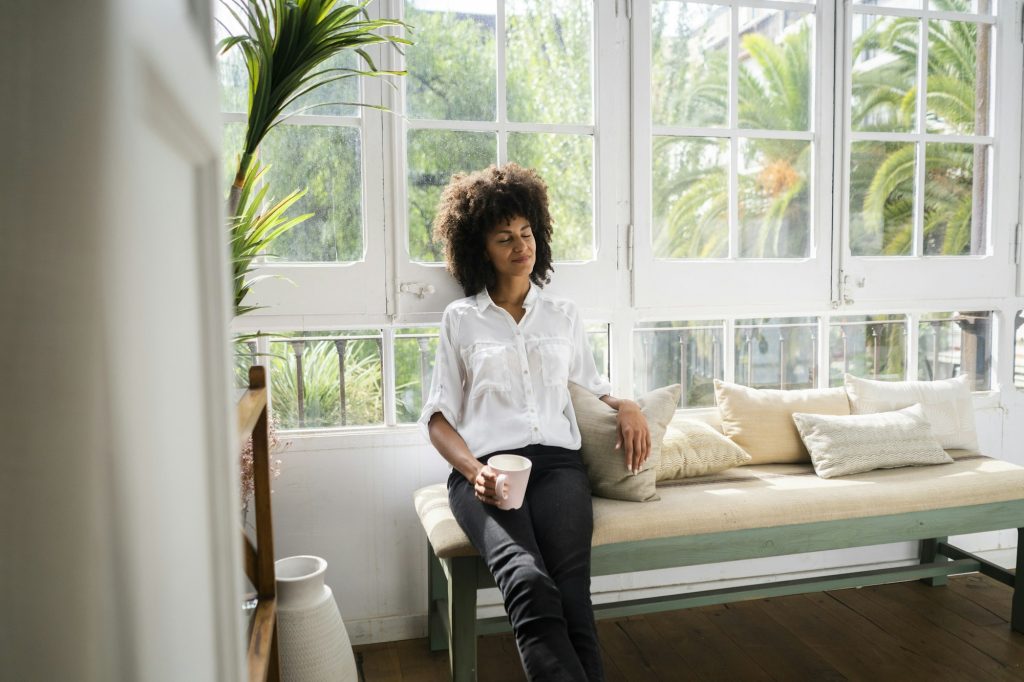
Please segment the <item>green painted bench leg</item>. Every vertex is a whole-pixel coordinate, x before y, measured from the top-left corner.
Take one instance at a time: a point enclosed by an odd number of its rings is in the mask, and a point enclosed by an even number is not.
[[[947,542],[947,537],[927,539],[919,541],[919,561],[921,564],[932,563],[942,558],[937,551],[938,544],[941,542]],[[919,579],[923,583],[932,586],[945,586],[948,582],[948,576],[937,576],[935,577]]]
[[[445,575],[439,560],[428,542],[428,620],[427,625],[430,650],[435,651],[445,650],[448,646],[448,634],[445,630],[443,621],[440,611],[442,602],[447,598],[447,583]]]
[[[1020,528],[1018,532],[1016,562],[1014,582],[1014,588],[1012,600],[1011,623],[1011,629],[1017,632],[1024,633],[1024,580],[1021,579],[1024,574],[1024,528]]]
[[[453,682],[474,682],[477,678],[477,651],[476,628],[477,577],[476,557],[458,557],[448,560],[450,579],[448,586],[448,598],[449,620],[451,631],[449,650],[449,657]]]

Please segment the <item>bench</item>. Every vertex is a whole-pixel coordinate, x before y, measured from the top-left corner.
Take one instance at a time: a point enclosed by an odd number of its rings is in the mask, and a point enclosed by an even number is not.
[[[596,617],[617,617],[752,599],[921,579],[940,586],[950,574],[980,572],[1013,587],[1011,628],[1024,633],[1024,588],[1016,584],[1013,573],[947,543],[947,536],[1018,528],[1016,568],[1024,566],[1024,467],[973,452],[952,450],[953,464],[881,470],[834,479],[819,479],[809,464],[744,466],[708,476],[658,483],[660,501],[641,503],[594,498],[593,575],[597,576],[906,541],[919,541],[919,564],[638,599],[595,605]],[[432,651],[448,648],[452,675],[457,682],[476,679],[476,636],[509,630],[506,617],[477,618],[477,590],[495,586],[491,575],[452,515],[443,483],[419,489],[413,499],[428,540],[428,635]]]

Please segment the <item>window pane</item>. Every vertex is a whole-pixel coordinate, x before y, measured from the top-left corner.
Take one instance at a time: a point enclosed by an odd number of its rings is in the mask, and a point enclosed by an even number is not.
[[[341,127],[278,125],[268,134],[261,146],[260,158],[263,163],[271,166],[266,175],[271,187],[270,195],[279,199],[295,189],[307,189],[306,194],[291,207],[290,216],[312,213],[311,217],[282,235],[274,242],[272,255],[281,260],[295,262],[347,262],[363,260],[363,248],[360,132],[357,128]]]
[[[411,37],[415,44],[405,49],[408,75],[403,79],[406,89],[406,109],[408,117],[425,119],[492,121],[496,119],[496,56],[495,27],[496,3],[492,0],[475,0],[471,3],[441,0],[405,0],[405,21],[415,28]]]
[[[394,339],[396,407],[397,423],[414,423],[418,420],[425,398],[429,391],[438,342],[438,327],[433,327],[396,329]]]
[[[496,135],[491,133],[433,130],[409,130],[408,135],[408,179],[407,183],[408,203],[409,248],[410,256],[414,261],[427,262],[442,262],[444,258],[442,246],[433,242],[431,237],[433,221],[442,189],[447,185],[454,173],[469,172],[495,164],[497,157]]]
[[[829,386],[842,386],[844,382],[843,375],[847,373],[864,378],[897,381],[905,379],[906,337],[906,315],[871,315],[833,318],[830,323],[829,354],[830,369]]]
[[[974,173],[975,163],[980,161],[983,169],[987,163],[988,146],[982,145],[927,143],[925,155],[926,166],[924,216],[924,254],[929,255],[977,255],[985,252],[985,175]]]
[[[242,51],[237,46],[224,53],[217,52],[219,78],[221,89],[221,112],[244,113],[248,107],[248,89],[249,79]],[[242,28],[224,3],[214,3],[215,27],[215,37],[218,42],[229,35],[241,35]]]
[[[951,11],[974,12],[990,14],[995,13],[997,6],[997,0],[930,0],[930,8],[934,10],[945,11]]]
[[[854,14],[851,18],[853,25],[851,128],[856,131],[906,132],[915,129],[920,20],[915,18],[893,17]]]
[[[594,358],[598,373],[602,375],[604,379],[609,379],[610,375],[610,362],[609,341],[610,325],[605,323],[599,323],[586,325],[587,340]]]
[[[729,140],[720,138],[688,138],[654,137],[652,158],[653,198],[652,235],[654,256],[661,258],[725,258],[729,252],[729,183],[728,178]]]
[[[249,368],[258,364],[267,364],[267,360],[258,353],[256,338],[249,336],[235,338],[233,350],[233,386],[239,389],[249,387]]]
[[[811,85],[814,61],[813,54],[813,15],[790,11],[751,9],[748,21],[741,18],[738,85],[738,114],[740,127],[759,129],[786,130],[810,130]]]
[[[285,335],[270,342],[271,388],[272,411],[280,421],[282,429],[327,428],[357,425],[383,424],[382,373],[382,338],[380,330],[340,332],[305,332]]]
[[[652,6],[652,70],[651,77],[652,99],[652,120],[655,125],[674,125],[700,127],[728,125],[728,87],[730,14],[728,7],[691,3],[660,1]]]
[[[739,208],[741,256],[749,258],[793,258],[808,257],[810,250],[811,201],[810,196],[810,159],[812,146],[810,142],[795,140],[748,139],[739,140]]]
[[[928,79],[926,100],[928,132],[967,135],[988,133],[989,70],[990,64],[991,26],[965,22],[929,21]],[[981,110],[981,118],[976,123],[976,113]]]
[[[552,238],[552,251],[555,261],[581,261],[593,259],[595,250],[593,210],[593,137],[586,135],[531,133],[510,133],[508,137],[508,160],[537,171],[548,186],[549,207],[554,227]]]
[[[507,51],[507,103],[509,120],[519,122],[588,124],[592,122],[592,52],[593,0],[506,0]]]
[[[634,365],[635,391],[637,396],[659,387],[678,383],[682,384],[680,407],[710,407],[715,405],[713,380],[722,378],[724,329],[722,321],[673,321],[641,323],[635,330],[635,356]]]
[[[735,327],[735,377],[737,382],[756,388],[788,389],[811,388],[816,385],[817,369],[817,318],[806,317],[802,318],[774,318],[738,320]]]
[[[246,127],[244,123],[229,123],[224,125],[223,146],[224,153],[223,158],[224,162],[223,167],[223,191],[226,198],[237,172],[241,151],[244,144],[244,138]]]
[[[1024,390],[1024,311],[1018,311],[1015,316],[1014,326],[1015,330],[1014,378],[1014,386],[1020,390]]]
[[[852,254],[858,256],[908,255],[912,252],[916,169],[916,145],[911,142],[851,142],[850,203],[850,246]]]
[[[887,7],[910,9],[922,9],[922,3],[926,0],[853,0],[855,5],[881,5]]]
[[[919,324],[918,357],[918,378],[922,380],[946,379],[966,372],[973,376],[973,390],[987,390],[990,385],[990,377],[992,338],[992,313],[988,311],[969,312],[934,313],[923,315]]]

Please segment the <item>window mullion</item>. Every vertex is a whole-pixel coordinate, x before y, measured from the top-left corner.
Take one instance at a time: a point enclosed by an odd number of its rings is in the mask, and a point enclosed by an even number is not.
[[[918,87],[916,107],[916,145],[915,193],[917,198],[915,202],[913,234],[912,256],[921,256],[924,251],[924,216],[925,190],[924,185],[926,177],[925,159],[926,147],[925,136],[926,124],[925,126],[928,68],[928,42],[929,28],[927,19],[922,17],[919,35]]]

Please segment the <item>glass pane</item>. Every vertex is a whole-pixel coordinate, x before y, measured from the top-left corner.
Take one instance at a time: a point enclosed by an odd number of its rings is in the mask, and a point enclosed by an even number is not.
[[[991,26],[965,22],[929,21],[928,73],[926,103],[927,107],[927,132],[959,135],[988,134],[989,96],[991,53]]]
[[[997,0],[930,0],[930,9],[942,11],[975,12],[985,14],[995,14],[997,7]]]
[[[442,262],[444,258],[442,245],[432,241],[432,226],[441,192],[455,173],[474,171],[495,163],[497,158],[497,141],[494,133],[434,130],[409,130],[408,135],[408,180],[407,184],[408,204],[409,247],[410,257],[416,262]]]
[[[927,143],[925,158],[926,166],[924,216],[924,254],[929,255],[977,255],[985,252],[986,192],[985,181],[988,175],[984,170],[988,160],[988,146],[982,145]],[[974,172],[976,162],[981,166],[979,174]]]
[[[723,379],[723,347],[724,329],[722,321],[649,322],[642,323],[635,330],[634,382],[638,396],[658,387],[679,383],[683,386],[680,407],[711,407],[715,405],[713,379]]]
[[[240,156],[244,141],[246,125],[242,123],[228,123],[224,125],[223,144],[223,193],[226,198],[237,172]]]
[[[905,132],[914,130],[916,125],[918,50],[920,42],[920,19],[854,14],[851,18],[853,30],[851,124],[852,130],[865,131]]]
[[[869,315],[834,318],[830,321],[829,340],[829,386],[842,386],[844,382],[843,374],[849,373],[862,378],[896,381],[905,380],[906,337],[906,315]]]
[[[864,5],[883,6],[888,8],[921,9],[924,0],[853,0],[854,5]]]
[[[725,258],[729,252],[729,140],[720,138],[689,138],[655,137],[653,141],[652,159],[653,197],[652,235],[654,256],[661,258]]]
[[[739,140],[739,197],[740,255],[747,258],[796,258],[807,257],[810,251],[811,195],[809,182],[812,145],[810,141],[755,139]]]
[[[284,109],[286,114],[299,113],[315,115],[359,116],[360,107],[350,104],[361,101],[359,83],[360,79],[343,71],[333,71],[337,69],[353,69],[366,70],[368,65],[351,50],[346,50],[328,60],[315,71],[326,73],[316,80],[323,83],[312,92],[300,98]],[[301,111],[312,106],[313,108]]]
[[[730,15],[727,7],[691,3],[660,1],[652,6],[652,71],[651,75],[652,105],[652,120],[655,125],[674,125],[700,127],[723,126],[728,124],[729,52]]]
[[[814,68],[813,15],[790,11],[754,9],[745,8],[740,10],[740,34],[738,86],[738,115],[740,127],[758,129],[787,130],[810,130],[812,72]]]
[[[225,53],[218,52],[218,68],[221,91],[221,112],[244,113],[248,110],[248,94],[249,78],[242,52],[237,46]],[[215,27],[215,37],[218,42],[228,35],[241,35],[242,27],[223,3],[214,3]]]
[[[397,423],[415,423],[418,419],[425,399],[430,389],[434,361],[436,356],[438,341],[438,327],[433,327],[397,329],[394,338],[396,413]]]
[[[293,205],[289,213],[293,216],[309,213],[313,215],[276,239],[271,254],[281,260],[295,262],[348,262],[362,260],[364,251],[361,206],[361,153],[360,132],[357,128],[339,127],[279,125],[268,134],[261,147],[261,161],[271,166],[266,175],[271,187],[270,195],[279,199],[295,189],[307,189],[307,193]]]
[[[510,133],[508,137],[508,156],[510,161],[536,170],[548,186],[549,208],[553,223],[552,254],[556,261],[583,261],[593,259],[595,250],[593,207],[593,137],[585,135],[532,133]]]
[[[738,320],[735,326],[735,381],[755,388],[790,389],[811,388],[815,386],[818,372],[817,363],[817,318],[805,317],[801,318],[773,318]]]
[[[609,343],[610,325],[605,323],[589,324],[586,327],[587,340],[594,358],[598,373],[605,379],[609,379],[610,375],[610,360]]]
[[[356,332],[305,332],[285,335],[270,342],[271,388],[272,411],[284,429],[327,428],[357,425],[383,424],[382,373],[382,336],[378,329]]]
[[[593,0],[506,0],[507,58],[507,103],[509,120],[519,122],[588,124],[592,122],[592,68]]]
[[[258,364],[266,364],[266,359],[259,354],[255,337],[251,336],[235,337],[233,348],[233,386],[238,389],[249,387],[249,368]]]
[[[951,378],[964,372],[973,375],[973,390],[987,390],[990,386],[991,353],[993,340],[992,311],[935,313],[922,315],[918,331],[918,379],[931,380]]]
[[[911,142],[851,142],[850,203],[850,249],[854,256],[910,255],[912,250],[915,193],[916,145]]]
[[[1015,332],[1014,373],[1014,386],[1019,390],[1024,390],[1024,311],[1018,311],[1015,316],[1014,326]]]
[[[408,75],[403,79],[406,89],[406,110],[409,117],[428,119],[496,121],[496,51],[495,32],[496,2],[492,0],[475,0],[471,3],[454,0],[405,0],[405,21],[415,27],[411,37],[415,44],[405,48]]]

